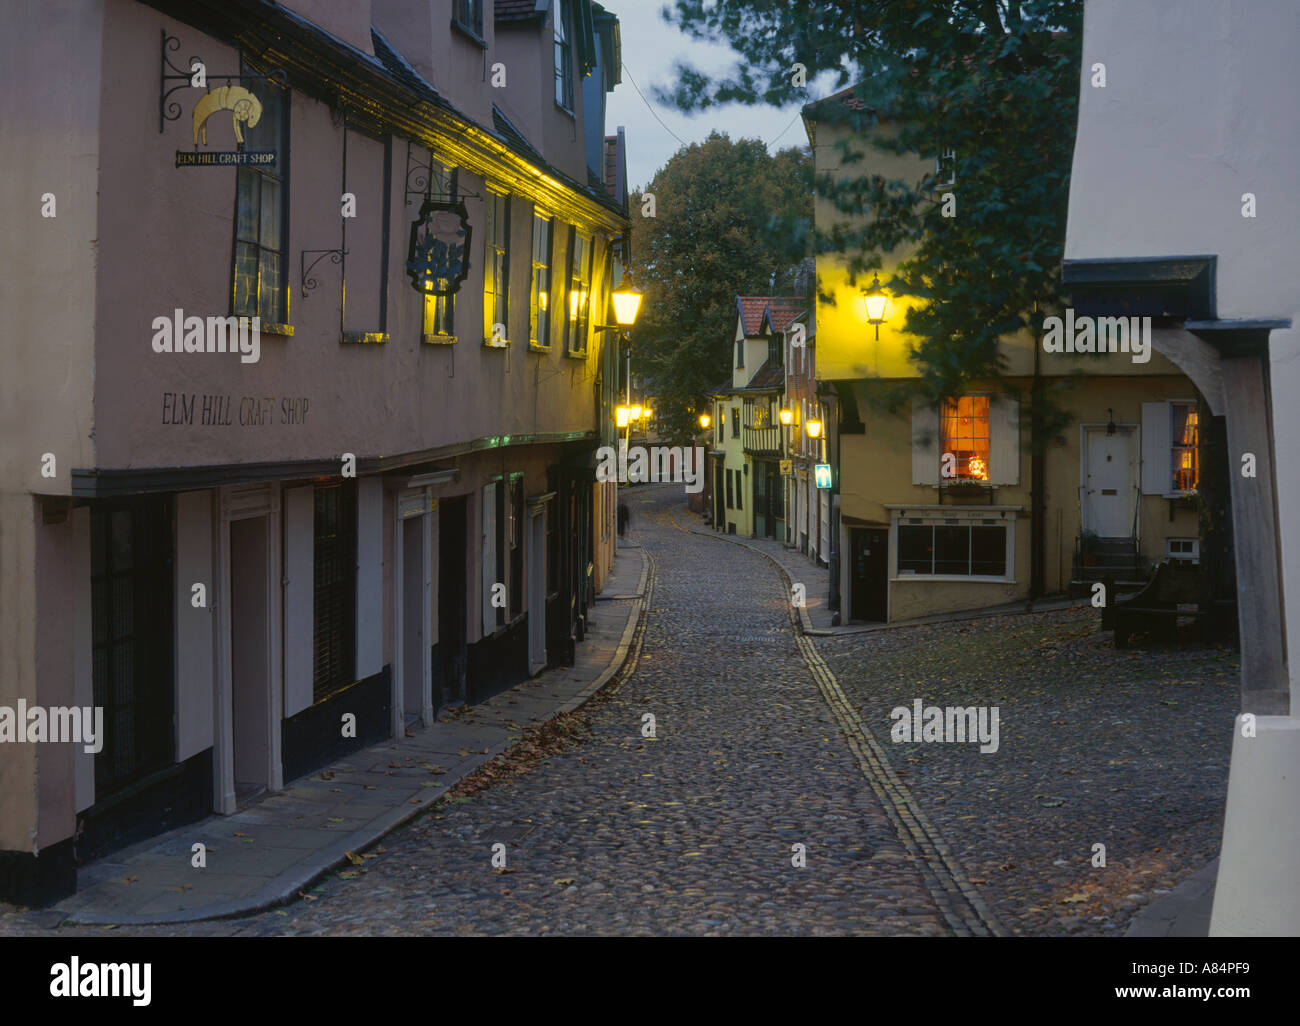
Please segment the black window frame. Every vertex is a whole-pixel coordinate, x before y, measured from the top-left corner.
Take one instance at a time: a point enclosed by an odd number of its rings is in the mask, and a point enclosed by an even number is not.
[[[554,0],[554,48],[556,89],[554,98],[556,106],[568,113],[573,114],[575,106],[573,53],[571,25],[567,16],[570,4],[563,0]]]
[[[356,682],[357,492],[355,479],[314,486],[313,503],[313,705],[322,702]]]
[[[290,321],[289,261],[290,158],[289,147],[290,131],[291,91],[268,78],[256,79],[262,111],[258,126],[244,128],[245,142],[236,144],[239,151],[244,151],[253,134],[264,134],[273,115],[268,110],[267,97],[275,96],[280,119],[276,162],[273,170],[264,165],[241,165],[237,167],[232,236],[230,316],[259,317],[262,330],[288,325]],[[263,219],[261,213],[266,181],[274,182],[278,188],[279,215],[278,219],[279,247],[262,246]],[[275,291],[274,309],[263,310],[263,252],[276,254],[280,285]],[[240,238],[242,198],[247,181],[256,184],[256,211],[252,216],[256,229],[256,238]],[[252,288],[241,291],[240,263],[242,246],[254,246],[256,257],[256,278]],[[245,59],[241,61],[241,74],[249,76],[261,75],[259,69]]]
[[[969,521],[954,523],[937,523],[932,521],[918,524],[898,524],[894,573],[896,577],[959,578],[974,580],[1005,580],[1008,576],[1010,533],[1007,523],[986,524]],[[995,568],[987,572],[976,572],[977,532],[980,538],[991,538],[995,532],[1001,535],[1001,561],[984,561],[988,565]],[[952,563],[958,534],[964,532],[966,537],[964,547],[967,571],[961,572],[939,568],[942,561]],[[923,542],[925,532],[929,533],[929,543],[925,547],[929,569],[920,568],[921,560],[915,553]],[[941,550],[946,548],[948,555],[946,559],[941,559]]]
[[[91,667],[93,705],[103,709],[102,747],[94,756],[95,798],[97,802],[172,764],[175,758],[174,716],[175,706],[174,625],[175,595],[174,564],[174,501],[169,496],[95,502],[90,511]],[[123,566],[117,535],[128,534],[129,566]],[[149,737],[143,748],[140,744],[141,734]],[[121,608],[129,596],[129,613]]]

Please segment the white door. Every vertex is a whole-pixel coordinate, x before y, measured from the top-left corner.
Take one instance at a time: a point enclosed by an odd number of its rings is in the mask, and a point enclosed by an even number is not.
[[[1084,529],[1092,531],[1100,537],[1125,538],[1133,536],[1134,494],[1134,459],[1133,434],[1131,428],[1119,428],[1114,435],[1108,435],[1104,427],[1088,427],[1086,431]]]

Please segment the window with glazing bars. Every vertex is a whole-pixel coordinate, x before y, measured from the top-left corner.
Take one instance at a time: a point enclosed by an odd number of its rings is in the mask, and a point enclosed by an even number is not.
[[[313,702],[319,702],[355,682],[355,607],[357,546],[356,529],[357,511],[355,482],[344,482],[333,485],[317,485],[314,496],[314,611],[313,634],[314,651]]]
[[[592,238],[570,227],[569,290],[567,333],[567,350],[571,353],[581,353],[586,351],[588,333],[593,252]]]
[[[104,710],[102,748],[94,757],[95,792],[98,800],[172,763],[173,665],[173,614],[172,531],[170,499],[126,504],[98,505],[91,512],[91,553],[92,689],[94,705]]]
[[[1197,490],[1199,478],[1198,408],[1193,403],[1171,403],[1172,425],[1172,451],[1173,491],[1192,492]]]
[[[552,221],[542,215],[534,214],[532,241],[532,278],[530,302],[530,343],[539,346],[549,346],[549,303]]]
[[[574,103],[573,87],[572,51],[568,37],[568,27],[566,23],[566,16],[569,5],[565,0],[556,0],[553,6],[555,73],[555,102],[567,111],[572,111]]]
[[[484,337],[487,342],[508,340],[509,229],[509,196],[488,190],[485,201],[484,303]]]
[[[235,239],[232,312],[234,316],[259,316],[263,326],[288,323],[287,257],[288,139],[287,124],[288,93],[269,80],[254,80],[253,84],[263,112],[255,125],[243,123],[244,142],[240,149],[275,152],[272,163],[237,166],[236,191]],[[246,63],[244,73],[257,74]]]

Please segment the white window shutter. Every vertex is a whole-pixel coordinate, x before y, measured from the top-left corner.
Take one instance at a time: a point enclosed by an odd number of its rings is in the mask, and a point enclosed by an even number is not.
[[[362,680],[380,672],[382,668],[383,627],[382,560],[383,536],[383,480],[373,476],[359,479],[357,498],[356,651],[356,679]]]
[[[1172,491],[1171,420],[1170,405],[1166,402],[1142,403],[1142,453],[1141,490],[1144,495],[1166,495]]]
[[[290,717],[313,705],[314,645],[314,487],[300,487],[286,490],[283,505],[285,525],[284,555],[285,577],[283,628],[284,635],[284,716]]]
[[[913,467],[912,474],[913,484],[938,486],[940,477],[939,440],[939,416],[936,407],[924,404],[920,399],[912,399],[912,453]]]
[[[1018,398],[1003,395],[995,402],[990,402],[990,452],[989,483],[995,485],[1018,485],[1020,473],[1020,416]]]
[[[481,596],[482,618],[482,636],[487,637],[496,631],[496,611],[491,602],[493,586],[496,582],[496,537],[497,533],[496,514],[496,494],[497,482],[492,482],[482,487],[482,533],[481,548],[482,560],[481,569],[482,581]]]

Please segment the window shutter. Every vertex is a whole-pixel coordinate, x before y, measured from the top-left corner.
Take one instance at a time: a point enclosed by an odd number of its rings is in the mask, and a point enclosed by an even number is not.
[[[491,602],[493,585],[497,583],[496,576],[496,496],[497,482],[492,482],[482,487],[482,517],[481,564],[482,586],[481,590],[482,624],[482,637],[490,636],[496,630],[496,611]]]
[[[1172,491],[1171,422],[1170,405],[1166,402],[1142,403],[1142,469],[1141,473],[1142,493],[1149,495],[1166,495]]]
[[[936,408],[922,403],[920,399],[912,399],[912,434],[913,484],[939,485],[940,463],[938,451],[939,439],[939,416]]]
[[[357,503],[356,646],[356,680],[362,680],[383,670],[382,655],[383,597],[382,593],[383,483],[379,477],[366,477],[358,480]]]
[[[289,717],[313,705],[314,635],[314,487],[300,487],[286,490],[284,497],[285,538],[284,542],[285,584],[284,597],[284,716]]]
[[[990,483],[994,485],[1018,485],[1020,473],[1020,427],[1018,398],[1004,396],[990,404]]]

